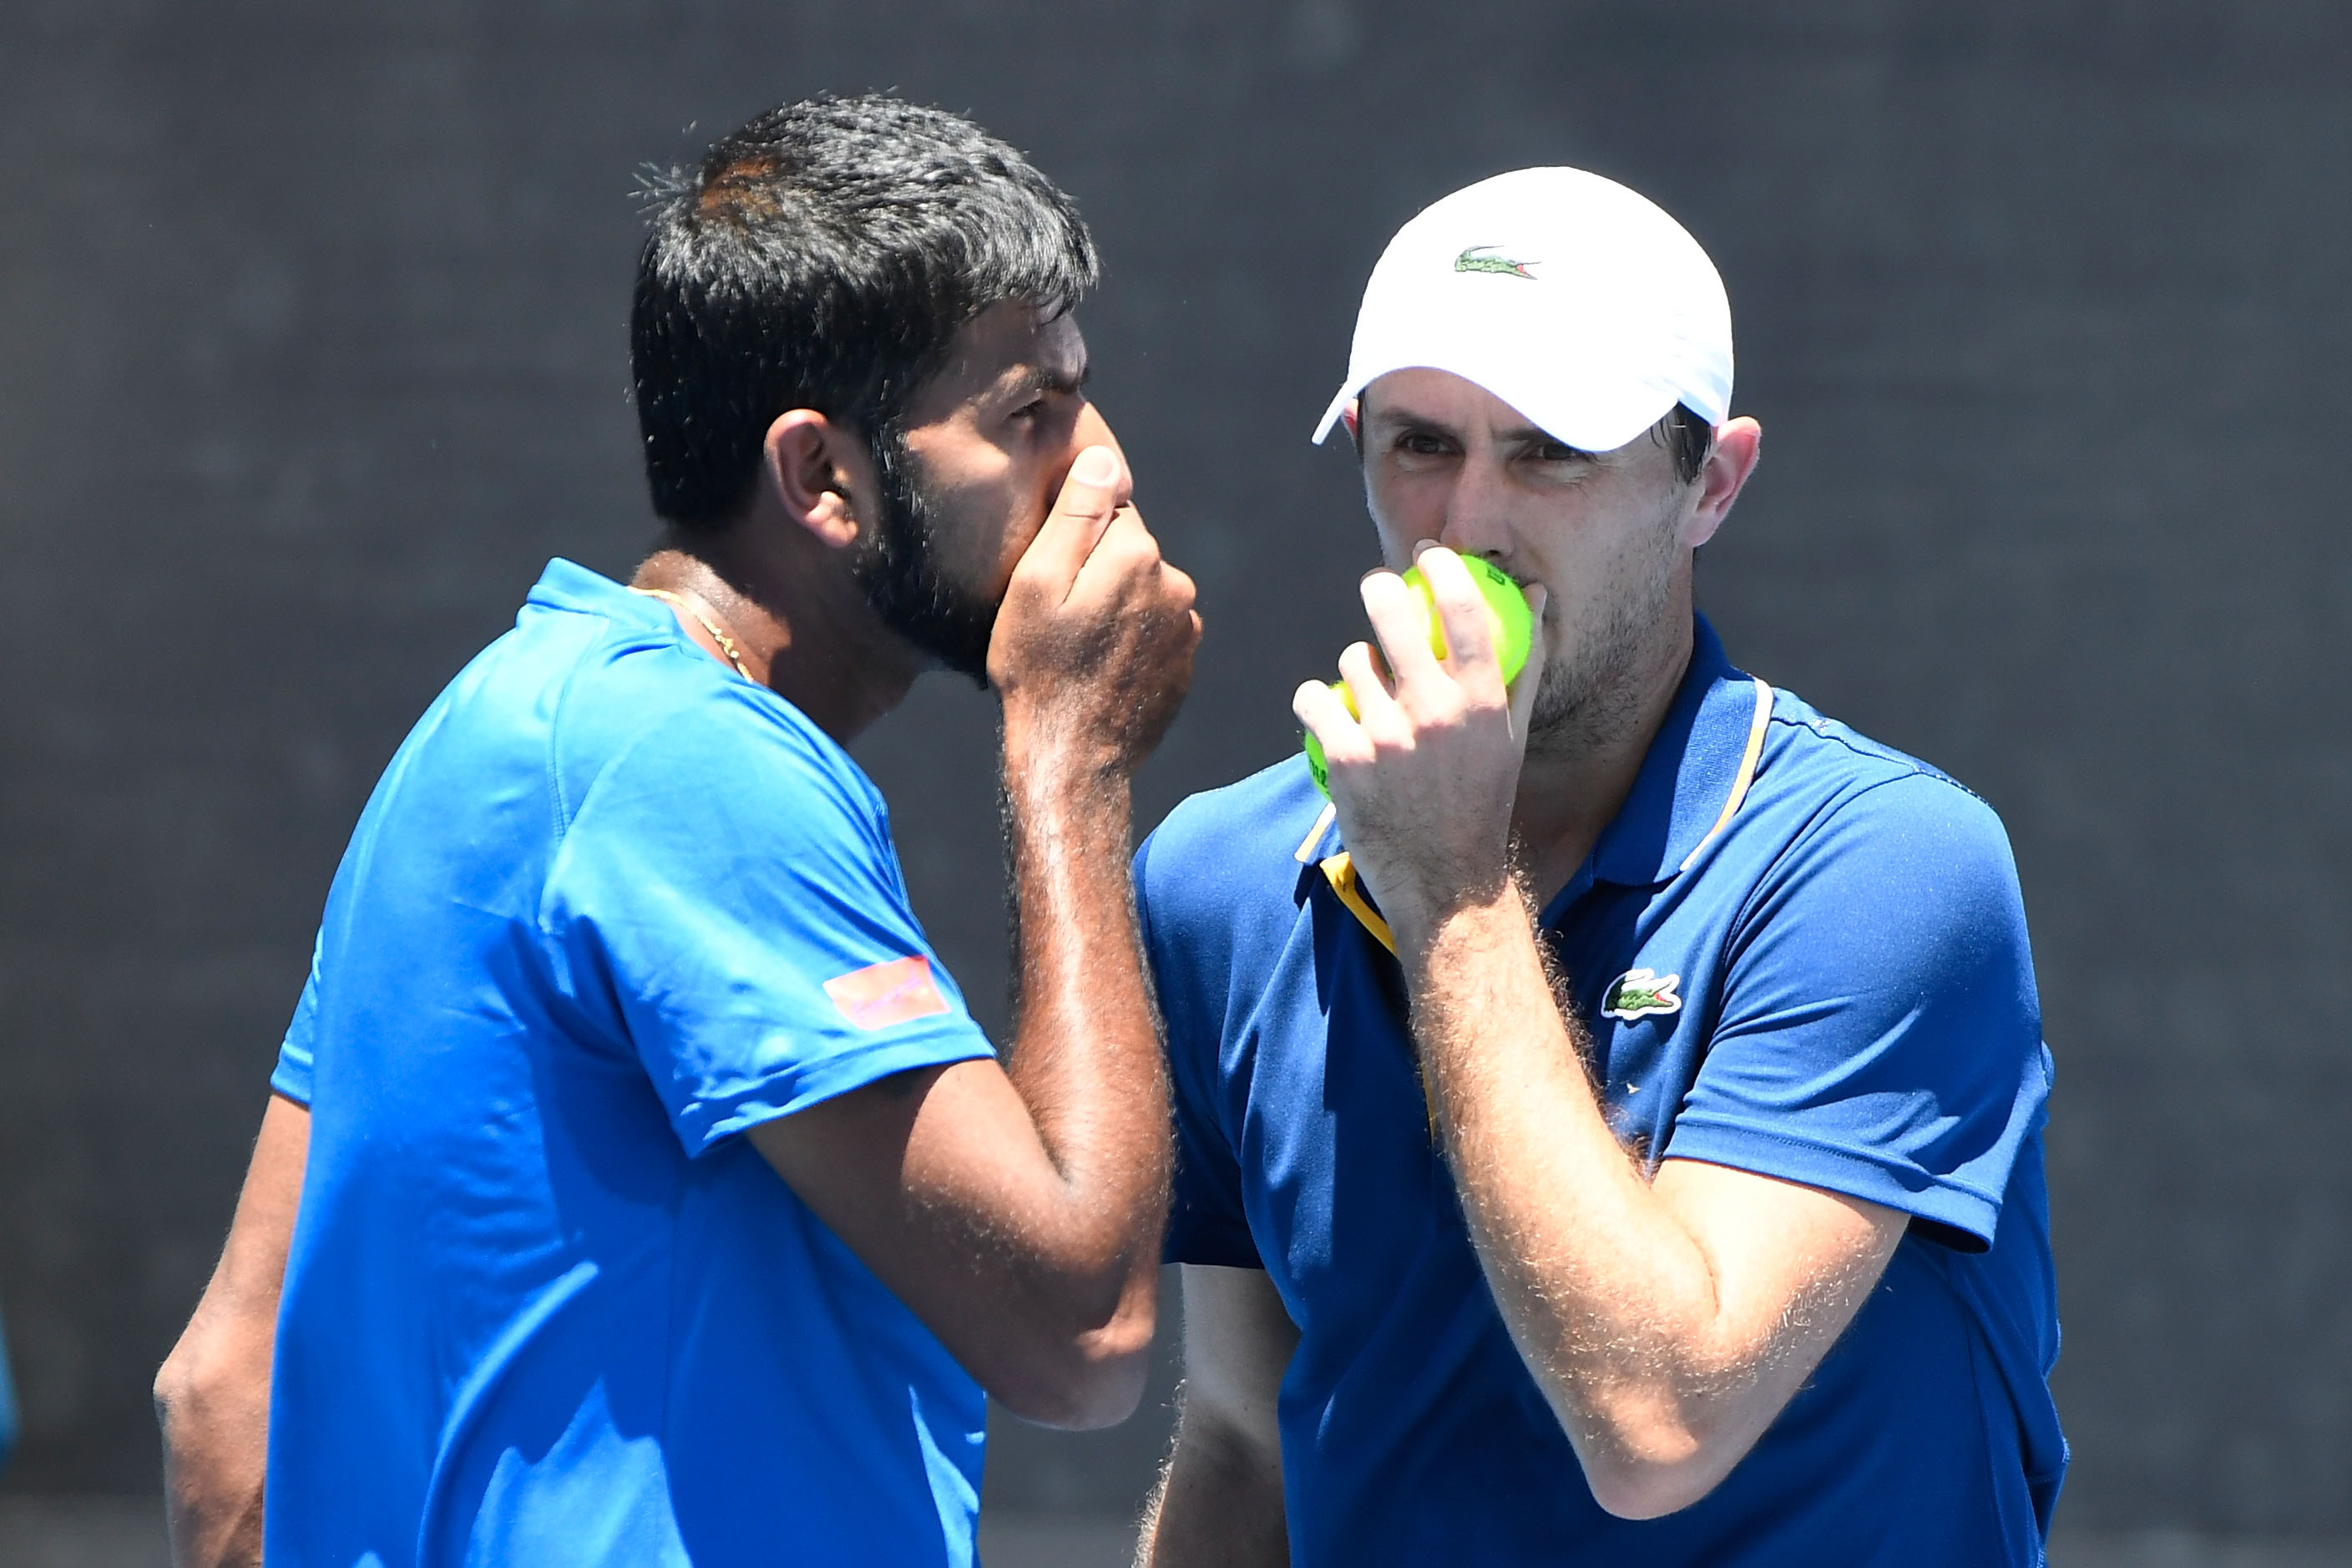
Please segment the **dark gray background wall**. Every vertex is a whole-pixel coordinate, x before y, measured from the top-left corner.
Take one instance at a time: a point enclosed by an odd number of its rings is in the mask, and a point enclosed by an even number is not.
[[[1286,693],[1355,634],[1350,584],[1371,552],[1348,459],[1305,442],[1343,362],[1355,297],[1379,244],[1420,205],[1475,176],[1531,162],[1576,162],[1628,180],[1685,219],[1725,271],[1740,334],[1740,404],[1769,429],[1765,468],[1703,572],[1704,599],[1745,664],[1969,782],[2004,813],[2021,864],[2061,1080],[2050,1144],[2067,1336],[2059,1389],[2078,1455],[2068,1521],[2311,1531],[2352,1530],[2351,971],[2352,750],[2335,660],[2352,597],[2342,482],[2352,14],[2331,3],[1568,3],[1181,0],[1118,7],[751,0],[421,0],[379,7],[257,0],[7,0],[0,22],[0,1282],[27,1429],[10,1489],[138,1491],[155,1485],[144,1389],[216,1249],[331,868],[375,773],[436,687],[502,626],[551,552],[624,574],[649,535],[623,389],[634,167],[678,160],[759,107],[816,89],[885,86],[976,113],[1074,191],[1099,229],[1110,281],[1082,319],[1149,517],[1200,584],[1210,630],[1190,709],[1140,787],[1144,819],[1291,746]],[[985,701],[937,681],[861,746],[894,810],[919,907],[971,992],[997,994],[1003,973]],[[991,1481],[1000,1500],[1122,1506],[1160,1438],[1148,1420],[1100,1440],[1010,1434]]]

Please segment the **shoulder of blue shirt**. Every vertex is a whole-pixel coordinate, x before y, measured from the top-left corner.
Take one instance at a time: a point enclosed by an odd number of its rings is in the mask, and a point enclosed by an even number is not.
[[[1234,952],[1260,948],[1273,931],[1296,920],[1307,877],[1321,875],[1307,840],[1328,804],[1314,784],[1303,756],[1295,755],[1232,784],[1188,797],[1148,837],[1135,857],[1135,882],[1143,933],[1156,964],[1164,967],[1180,953],[1190,973],[1230,972]]]
[[[2017,1044],[2047,1072],[2047,1051],[2040,1045],[2021,895],[2007,836],[1991,807],[1939,770],[1824,716],[1790,692],[1774,689],[1759,765],[1739,810],[1718,835],[1706,830],[1727,798],[1738,748],[1753,721],[1755,682],[1728,665],[1702,621],[1703,689],[1685,692],[1669,731],[1687,752],[1645,759],[1642,785],[1559,904],[1591,873],[1620,885],[1660,887],[1680,876],[1731,873],[1741,912],[1730,940],[1743,948],[1796,900],[1806,908],[1807,947],[1835,956],[1865,941],[1877,972],[1931,986],[1975,984],[1999,967],[2020,987],[2033,1038]],[[1141,931],[1170,1024],[1171,1066],[1213,1072],[1218,1022],[1279,957],[1323,877],[1322,861],[1343,847],[1302,759],[1296,754],[1233,784],[1183,800],[1138,851],[1135,878]]]
[[[1683,837],[1664,817],[1690,817],[1689,799],[1670,814],[1656,801],[1599,861],[1616,860],[1619,885],[1659,887],[1679,876],[1733,873],[1724,894],[1741,908],[1727,942],[1745,952],[1793,914],[1792,934],[1828,971],[1814,978],[1834,989],[1837,964],[1865,952],[1871,972],[1901,991],[1973,994],[2018,988],[2015,1053],[1987,1040],[1948,1067],[1982,1083],[1985,1103],[2006,1109],[2019,1091],[2046,1090],[2048,1058],[2039,1035],[2021,894],[2006,836],[1992,808],[1940,771],[1823,717],[1792,694],[1776,691],[1759,771],[1740,811],[1764,837],[1750,850],[1735,828],[1682,867]],[[1217,1076],[1221,1030],[1236,1005],[1247,1008],[1286,944],[1340,840],[1300,759],[1293,757],[1226,787],[1183,801],[1137,854],[1138,910],[1169,1026],[1171,1070],[1199,1093]],[[1973,1252],[1991,1240],[1999,1194],[1895,1205],[1922,1210],[1937,1238]]]
[[[1882,952],[1908,949],[1915,963],[1927,965],[1954,941],[1994,942],[2031,988],[2031,960],[2017,869],[2007,832],[1993,806],[1946,772],[1823,716],[1794,693],[1777,691],[1765,752],[1746,809],[1763,810],[1777,802],[1807,815],[1805,827],[1776,845],[1770,863],[1751,868],[1750,918],[1766,913],[1775,889],[1831,867],[1855,889],[1877,889],[1898,900],[1874,911],[1878,918],[1900,917],[1912,929],[1908,942],[1882,943]],[[1936,898],[1905,897],[1906,890],[1932,883]]]
[[[518,618],[519,629],[531,612],[581,615],[604,622],[609,628],[599,657],[565,669],[557,700],[564,706],[562,723],[567,743],[600,759],[613,759],[656,733],[672,743],[694,744],[716,718],[720,734],[700,743],[726,747],[752,735],[793,759],[811,774],[854,784],[862,803],[879,806],[879,795],[843,748],[787,699],[723,666],[687,637],[669,605],[656,597],[633,591],[561,558],[551,561]],[[634,652],[664,653],[673,658],[647,664],[625,657]]]
[[[1345,847],[1301,756],[1294,754],[1231,784],[1188,796],[1149,836],[1136,856],[1136,879],[1158,937],[1250,920],[1256,910],[1285,921],[1293,919],[1320,860]],[[2009,866],[2008,837],[1996,812],[1981,797],[1941,770],[1826,717],[1791,691],[1774,689],[1769,723],[1749,803],[1790,790],[1818,800],[1824,827],[1833,816],[1892,831],[1925,830],[1951,844],[1973,843]]]

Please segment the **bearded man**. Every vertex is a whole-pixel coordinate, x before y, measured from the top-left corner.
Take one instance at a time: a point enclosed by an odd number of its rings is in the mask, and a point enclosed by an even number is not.
[[[987,1393],[1030,1419],[1080,1427],[1123,1419],[1140,1397],[1166,1198],[1166,1091],[1128,885],[1129,778],[1180,705],[1199,630],[1189,580],[1161,562],[1109,431],[1085,398],[1086,347],[1069,310],[1097,279],[1095,247],[1070,201],[1004,144],[955,116],[871,97],[789,105],[722,139],[656,214],[635,289],[632,369],[661,542],[626,587],[558,560],[503,636],[442,692],[385,771],[335,879],[232,1234],[205,1300],[158,1381],[179,1561],[296,1563],[971,1563]],[[1003,702],[1003,779],[1018,908],[1019,1023],[1000,1061],[909,910],[880,796],[842,747],[939,666],[986,680]]]
[[[1150,1564],[1637,1563],[1648,1568],[2038,1564],[2066,1456],[2045,1380],[2058,1345],[2040,1144],[2049,1073],[2015,869],[1994,813],[1950,780],[1735,668],[1693,602],[1693,554],[1722,524],[1758,460],[1758,424],[1731,415],[1730,312],[1714,266],[1681,226],[1634,192],[1574,169],[1503,174],[1437,202],[1397,234],[1366,289],[1348,376],[1318,437],[1346,419],[1385,562],[1423,569],[1451,653],[1442,659],[1395,570],[1362,581],[1375,638],[1340,656],[1346,694],[1310,682],[1295,705],[1328,760],[1328,805],[1298,759],[1180,806],[1137,858],[1140,909],[1169,1036],[1180,1166],[1168,1256],[1183,1266],[1186,1400],[1144,1554]],[[1468,555],[1517,577],[1537,612],[1536,652],[1507,691]]]

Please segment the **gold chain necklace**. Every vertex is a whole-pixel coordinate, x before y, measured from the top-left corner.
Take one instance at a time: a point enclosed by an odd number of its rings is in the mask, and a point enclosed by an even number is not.
[[[715,640],[739,675],[748,681],[751,679],[734,638],[715,621],[677,593],[663,589],[632,586],[630,592],[661,600],[691,616]]]

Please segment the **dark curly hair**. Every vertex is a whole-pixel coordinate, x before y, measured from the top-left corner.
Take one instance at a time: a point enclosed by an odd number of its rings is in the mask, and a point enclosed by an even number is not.
[[[650,231],[640,254],[630,328],[633,383],[655,512],[680,529],[713,530],[737,516],[753,490],[767,428],[785,410],[807,406],[854,427],[885,451],[911,394],[940,367],[957,331],[990,306],[1011,299],[1066,310],[1097,284],[1100,269],[1093,240],[1072,201],[1010,147],[962,117],[882,95],[823,96],[769,110],[712,145],[695,172],[657,182]]]

